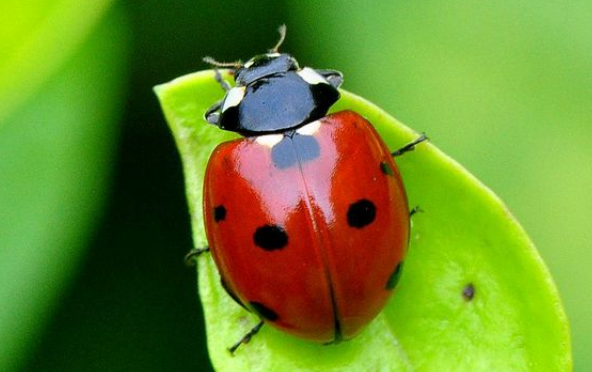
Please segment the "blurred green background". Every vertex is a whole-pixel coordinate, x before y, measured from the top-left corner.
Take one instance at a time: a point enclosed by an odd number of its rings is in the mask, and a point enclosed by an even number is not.
[[[456,159],[502,197],[533,239],[557,282],[572,326],[575,370],[592,370],[592,252],[591,248],[592,166],[592,2],[584,0],[415,1],[274,1],[142,1],[4,0],[0,8],[0,371],[209,371],[201,311],[195,291],[195,272],[182,266],[182,256],[191,246],[180,161],[151,86],[206,67],[200,59],[207,54],[223,61],[243,60],[274,45],[280,23],[288,24],[288,37],[283,49],[296,55],[302,65],[343,70],[346,80],[344,87],[373,101],[416,130],[429,132],[432,142]]]

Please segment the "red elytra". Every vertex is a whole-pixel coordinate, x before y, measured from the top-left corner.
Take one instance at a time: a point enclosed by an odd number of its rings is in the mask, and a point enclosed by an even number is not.
[[[370,123],[354,111],[342,111],[323,118],[286,133],[246,137],[221,144],[214,151],[207,166],[204,189],[204,209],[206,232],[212,254],[225,288],[242,306],[260,316],[266,323],[294,336],[322,343],[328,343],[352,338],[382,310],[390,296],[398,278],[409,239],[409,212],[407,200],[400,174],[389,150]]]

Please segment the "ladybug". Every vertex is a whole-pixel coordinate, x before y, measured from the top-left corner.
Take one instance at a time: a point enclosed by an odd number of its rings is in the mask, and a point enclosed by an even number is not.
[[[221,129],[238,133],[242,138],[220,144],[212,153],[206,168],[203,198],[205,227],[209,248],[190,251],[190,258],[209,249],[221,277],[221,283],[230,296],[246,309],[260,317],[261,321],[229,350],[233,353],[240,344],[247,342],[265,323],[300,338],[324,344],[335,343],[353,338],[382,310],[393,291],[400,276],[409,239],[411,214],[401,176],[393,157],[413,149],[419,143],[426,139],[424,135],[394,153],[390,151],[371,124],[357,112],[347,110],[327,115],[328,110],[341,97],[338,88],[344,81],[341,72],[301,67],[292,55],[277,52],[285,36],[285,27],[280,27],[280,42],[270,52],[255,56],[245,63],[221,63],[207,57],[203,60],[215,66],[217,80],[227,93],[205,113],[206,120]],[[217,67],[232,67],[236,86],[231,87],[221,77]]]

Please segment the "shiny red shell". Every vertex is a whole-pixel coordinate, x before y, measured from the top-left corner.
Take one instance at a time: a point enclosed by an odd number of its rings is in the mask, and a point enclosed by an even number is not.
[[[382,310],[391,294],[398,278],[409,238],[409,209],[400,174],[387,147],[369,122],[354,111],[341,111],[290,132],[245,138],[223,143],[214,150],[207,167],[204,190],[204,208],[206,231],[212,254],[225,288],[238,302],[274,327],[301,338],[326,343],[352,338]]]

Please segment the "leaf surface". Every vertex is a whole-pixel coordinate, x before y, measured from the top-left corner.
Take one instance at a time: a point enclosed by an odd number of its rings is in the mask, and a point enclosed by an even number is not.
[[[423,211],[413,217],[411,241],[402,278],[390,302],[381,314],[355,339],[335,346],[317,345],[285,335],[268,325],[247,345],[243,345],[232,357],[227,349],[256,323],[258,319],[235,304],[219,285],[219,276],[210,257],[200,257],[198,267],[200,296],[205,312],[210,356],[217,371],[436,371],[570,371],[572,366],[568,323],[554,283],[535,248],[519,224],[496,196],[463,168],[432,145],[428,143],[397,159],[405,184],[411,206],[419,205]],[[207,124],[203,119],[203,113],[224,94],[209,70],[181,77],[155,88],[183,160],[188,201],[196,247],[206,246],[201,205],[203,177],[209,153],[221,142],[237,136]],[[392,150],[401,147],[419,135],[372,104],[343,90],[342,97],[332,110],[353,109],[369,119]]]

